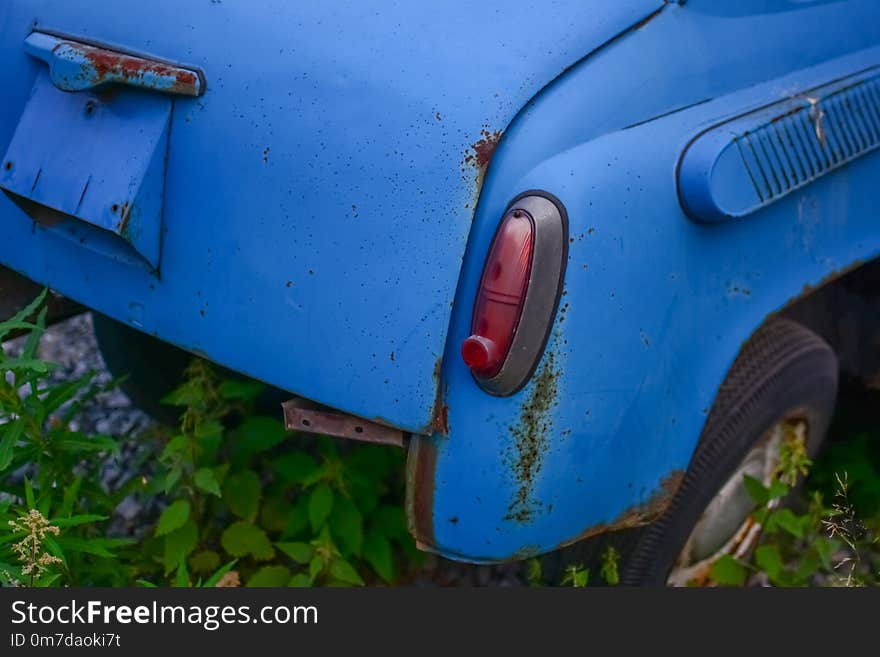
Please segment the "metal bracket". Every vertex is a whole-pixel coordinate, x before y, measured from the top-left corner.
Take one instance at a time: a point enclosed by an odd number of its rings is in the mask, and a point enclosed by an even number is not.
[[[296,405],[302,402],[298,398],[282,403],[286,429],[352,439],[370,443],[391,445],[403,448],[405,439],[409,434],[393,428],[352,416],[309,409]]]

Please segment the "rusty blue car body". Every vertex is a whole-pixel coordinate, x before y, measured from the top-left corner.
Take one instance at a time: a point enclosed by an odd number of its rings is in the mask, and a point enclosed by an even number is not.
[[[880,8],[875,0],[635,0],[538,3],[237,2],[7,0],[0,7],[0,189],[0,264],[133,327],[327,407],[411,434],[407,472],[410,528],[423,548],[477,563],[522,558],[610,529],[645,523],[661,511],[686,468],[716,391],[744,339],[804,289],[877,256],[880,122]],[[488,394],[473,379],[458,350],[470,331],[475,296],[492,238],[510,201],[527,190],[546,190],[565,207],[569,240],[563,289],[546,347],[527,385],[507,397]]]

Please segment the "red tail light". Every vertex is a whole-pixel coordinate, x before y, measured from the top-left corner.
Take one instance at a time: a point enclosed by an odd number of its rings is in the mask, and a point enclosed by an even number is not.
[[[498,373],[507,357],[523,309],[531,268],[534,240],[534,225],[531,217],[521,210],[514,210],[505,216],[497,232],[486,262],[480,284],[472,322],[473,334],[462,343],[462,357],[470,369],[484,378],[491,378]]]
[[[499,225],[484,266],[474,308],[470,336],[464,340],[461,350],[464,361],[481,387],[494,395],[509,395],[523,386],[529,379],[542,354],[557,307],[567,258],[568,233],[567,218],[564,208],[558,200],[542,192],[530,192],[515,199]]]

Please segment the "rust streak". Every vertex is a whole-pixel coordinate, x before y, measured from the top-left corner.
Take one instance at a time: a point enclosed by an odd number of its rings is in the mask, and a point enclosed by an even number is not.
[[[422,437],[417,439],[411,444],[407,460],[407,513],[410,532],[418,544],[425,548],[435,545],[434,524],[434,493],[437,449],[433,439]]]
[[[510,428],[514,440],[516,453],[512,466],[514,477],[517,483],[516,493],[508,508],[508,512],[504,519],[525,523],[531,520],[536,510],[536,504],[532,497],[533,489],[538,475],[542,467],[544,454],[548,446],[547,434],[552,424],[550,409],[557,404],[556,397],[558,392],[557,381],[560,373],[556,367],[554,351],[547,351],[543,364],[535,377],[535,382],[528,398],[523,404],[519,423]]]
[[[599,523],[589,527],[573,538],[562,542],[556,548],[561,548],[605,533],[642,526],[654,521],[665,512],[679,488],[684,477],[684,470],[672,470],[661,482],[660,486],[647,500],[627,509],[614,520],[607,523]]]
[[[138,57],[112,52],[97,48],[80,44],[65,43],[71,48],[81,53],[89,62],[94,69],[99,80],[105,80],[118,77],[126,81],[138,80],[149,74],[172,79],[170,90],[184,95],[197,95],[198,76],[194,72]]]
[[[432,408],[432,419],[428,429],[427,433],[436,433],[448,435],[450,431],[448,416],[448,407],[445,401],[444,387],[441,376],[442,366],[442,356],[436,360],[433,373],[433,377],[436,391],[435,398]]]

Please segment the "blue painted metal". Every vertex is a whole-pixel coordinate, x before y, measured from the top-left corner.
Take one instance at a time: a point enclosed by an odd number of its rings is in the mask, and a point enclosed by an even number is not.
[[[159,95],[145,95],[126,90],[115,94],[109,103],[94,93],[70,94],[57,90],[45,72],[40,72],[0,167],[0,188],[13,194],[19,204],[31,208],[46,229],[71,239],[70,249],[96,249],[122,263],[140,265],[138,254],[153,271],[159,267],[162,208],[171,106],[171,100]],[[93,225],[102,231],[89,230]]]
[[[697,221],[718,221],[746,216],[862,156],[880,147],[880,75],[875,68],[868,72],[849,77],[818,89],[807,90],[797,96],[711,128],[697,137],[687,148],[679,166],[679,191],[684,209]]]
[[[31,55],[48,62],[50,79],[60,90],[72,92],[92,89],[109,84],[122,84],[167,93],[199,97],[205,88],[200,72],[171,64],[86,44],[70,39],[58,37],[37,31],[28,36],[25,42],[25,49]]]
[[[203,70],[208,84],[200,98],[175,96],[166,171],[160,277],[142,267],[123,263],[109,244],[107,257],[76,247],[53,231],[37,228],[17,206],[0,198],[0,262],[102,312],[245,373],[337,409],[413,431],[429,431],[437,395],[436,367],[443,351],[455,289],[485,165],[499,134],[532,96],[592,50],[663,5],[661,0],[525,2],[512,11],[501,2],[388,3],[354,2],[291,3],[286,0],[182,4],[175,0],[144,2],[92,0],[86,8],[66,0],[6,0],[0,4],[0,84],[0,153],[6,148],[21,117],[36,75],[46,64],[28,55],[23,42],[36,29]]]
[[[409,458],[409,510],[412,529],[423,545],[454,558],[489,561],[529,556],[607,529],[643,523],[660,511],[687,465],[717,388],[742,344],[763,320],[805,289],[880,253],[880,224],[876,220],[880,158],[875,154],[858,159],[736,222],[693,223],[681,208],[676,181],[680,156],[697,135],[728,120],[880,64],[880,6],[874,0],[841,2],[782,2],[726,3],[695,0],[668,8],[591,56],[538,95],[507,129],[486,178],[462,271],[442,370],[448,432],[414,439]],[[527,189],[551,190],[567,208],[571,238],[565,287],[548,347],[531,384],[509,399],[481,395],[456,351],[470,331],[471,307],[493,231],[510,198]]]
[[[418,433],[410,444],[408,509],[414,532],[425,547],[459,559],[498,560],[534,554],[600,530],[644,521],[659,509],[689,459],[716,390],[740,345],[765,318],[804,288],[879,252],[880,224],[873,220],[880,163],[876,155],[860,158],[754,212],[748,221],[699,224],[687,219],[677,193],[677,166],[689,143],[708,128],[880,64],[880,9],[875,0],[690,0],[683,5],[652,0],[539,3],[288,3],[205,3],[182,12],[173,0],[137,4],[96,0],[85,11],[60,0],[9,0],[0,7],[0,84],[7,96],[0,110],[0,149],[10,142],[41,66],[21,48],[34,24],[200,67],[211,84],[200,99],[175,98],[167,161],[160,274],[73,246],[51,229],[36,228],[13,203],[0,202],[0,261],[93,307],[229,366],[330,406]],[[567,207],[571,239],[565,286],[553,333],[532,382],[510,398],[495,398],[480,390],[457,353],[469,330],[474,297],[492,235],[509,200],[527,189],[547,189]]]

